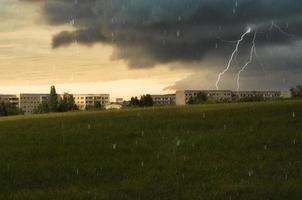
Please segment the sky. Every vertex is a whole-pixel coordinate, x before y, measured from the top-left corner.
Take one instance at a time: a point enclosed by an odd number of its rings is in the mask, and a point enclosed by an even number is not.
[[[59,92],[84,93],[110,93],[112,98],[121,97],[127,98],[147,93],[160,94],[168,93],[183,89],[279,90],[286,90],[298,84],[302,84],[302,39],[302,0],[296,0],[132,0],[0,0],[0,93],[37,92],[48,92],[50,85],[55,85]],[[241,42],[236,43],[245,34]],[[234,51],[237,45],[239,51]],[[217,82],[219,73],[221,79]]]

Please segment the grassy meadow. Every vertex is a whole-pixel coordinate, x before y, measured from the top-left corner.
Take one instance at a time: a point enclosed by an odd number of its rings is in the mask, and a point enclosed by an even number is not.
[[[0,118],[0,199],[29,200],[67,199],[74,200],[86,199],[117,200],[175,200],[182,199],[191,200],[195,199],[210,200],[302,200],[302,100],[292,101],[207,105],[137,109],[114,111],[86,112]]]

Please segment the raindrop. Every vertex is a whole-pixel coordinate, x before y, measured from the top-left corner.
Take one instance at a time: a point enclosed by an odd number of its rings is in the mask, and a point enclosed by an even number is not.
[[[75,20],[73,19],[68,23],[72,26],[74,26],[75,22]]]
[[[87,126],[88,131],[89,130],[91,129],[91,125],[89,123]]]
[[[250,170],[248,173],[249,177],[253,176],[254,173],[253,170]]]
[[[177,31],[176,35],[177,33],[177,37],[180,37],[181,34],[180,31]]]
[[[179,146],[180,146],[181,141],[179,140],[178,140],[176,145]]]
[[[116,144],[113,144],[112,148],[115,150],[116,148]]]
[[[183,19],[182,18],[181,16],[178,16],[178,20],[179,22]]]

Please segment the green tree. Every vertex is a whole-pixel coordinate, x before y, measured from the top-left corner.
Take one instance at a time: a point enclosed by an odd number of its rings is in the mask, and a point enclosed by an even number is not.
[[[39,106],[34,110],[34,114],[38,114],[49,113],[50,111],[49,112],[49,107],[48,102],[43,101],[40,105],[39,103]]]
[[[100,101],[96,101],[94,104],[94,108],[98,109],[103,108],[103,107]]]
[[[189,99],[188,104],[201,104],[207,102],[208,98],[207,94],[203,92],[200,92],[194,97],[191,96]]]
[[[49,99],[48,101],[49,111],[52,112],[57,112],[58,110],[58,96],[56,92],[55,86],[51,86]]]
[[[152,99],[151,95],[147,94],[148,95],[143,95],[140,100],[139,103],[140,106],[143,107],[150,107],[154,105],[153,99]]]
[[[129,106],[134,106],[135,107],[140,105],[140,101],[139,100],[136,96],[131,98]]]
[[[302,97],[302,85],[298,85],[295,87],[290,89],[292,97],[297,98],[298,96],[298,98]]]
[[[68,93],[64,93],[62,98],[59,99],[58,106],[58,111],[61,112],[65,112],[69,111],[78,110],[78,109],[75,103],[73,95]]]
[[[0,116],[18,115],[24,113],[15,105],[10,103],[6,103],[2,102],[0,104]]]
[[[7,116],[8,115],[6,107],[4,102],[1,102],[0,105],[0,116]]]

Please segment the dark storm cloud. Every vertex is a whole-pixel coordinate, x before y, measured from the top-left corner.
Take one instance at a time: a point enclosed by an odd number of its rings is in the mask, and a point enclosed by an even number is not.
[[[176,61],[201,61],[205,55],[214,54],[220,57],[229,55],[234,45],[223,41],[233,41],[238,39],[243,32],[250,26],[254,31],[258,31],[257,43],[258,47],[268,47],[276,45],[292,45],[302,37],[302,0],[297,0],[46,0],[43,6],[43,16],[49,24],[56,25],[71,23],[75,26],[76,30],[72,32],[63,32],[53,37],[53,49],[75,42],[86,45],[91,45],[98,42],[113,45],[116,50],[113,58],[127,60],[131,67],[149,67],[159,63],[166,63]],[[253,36],[251,33],[243,45],[243,51],[247,51]],[[281,32],[277,26],[287,31]],[[272,22],[277,25],[272,27]]]

